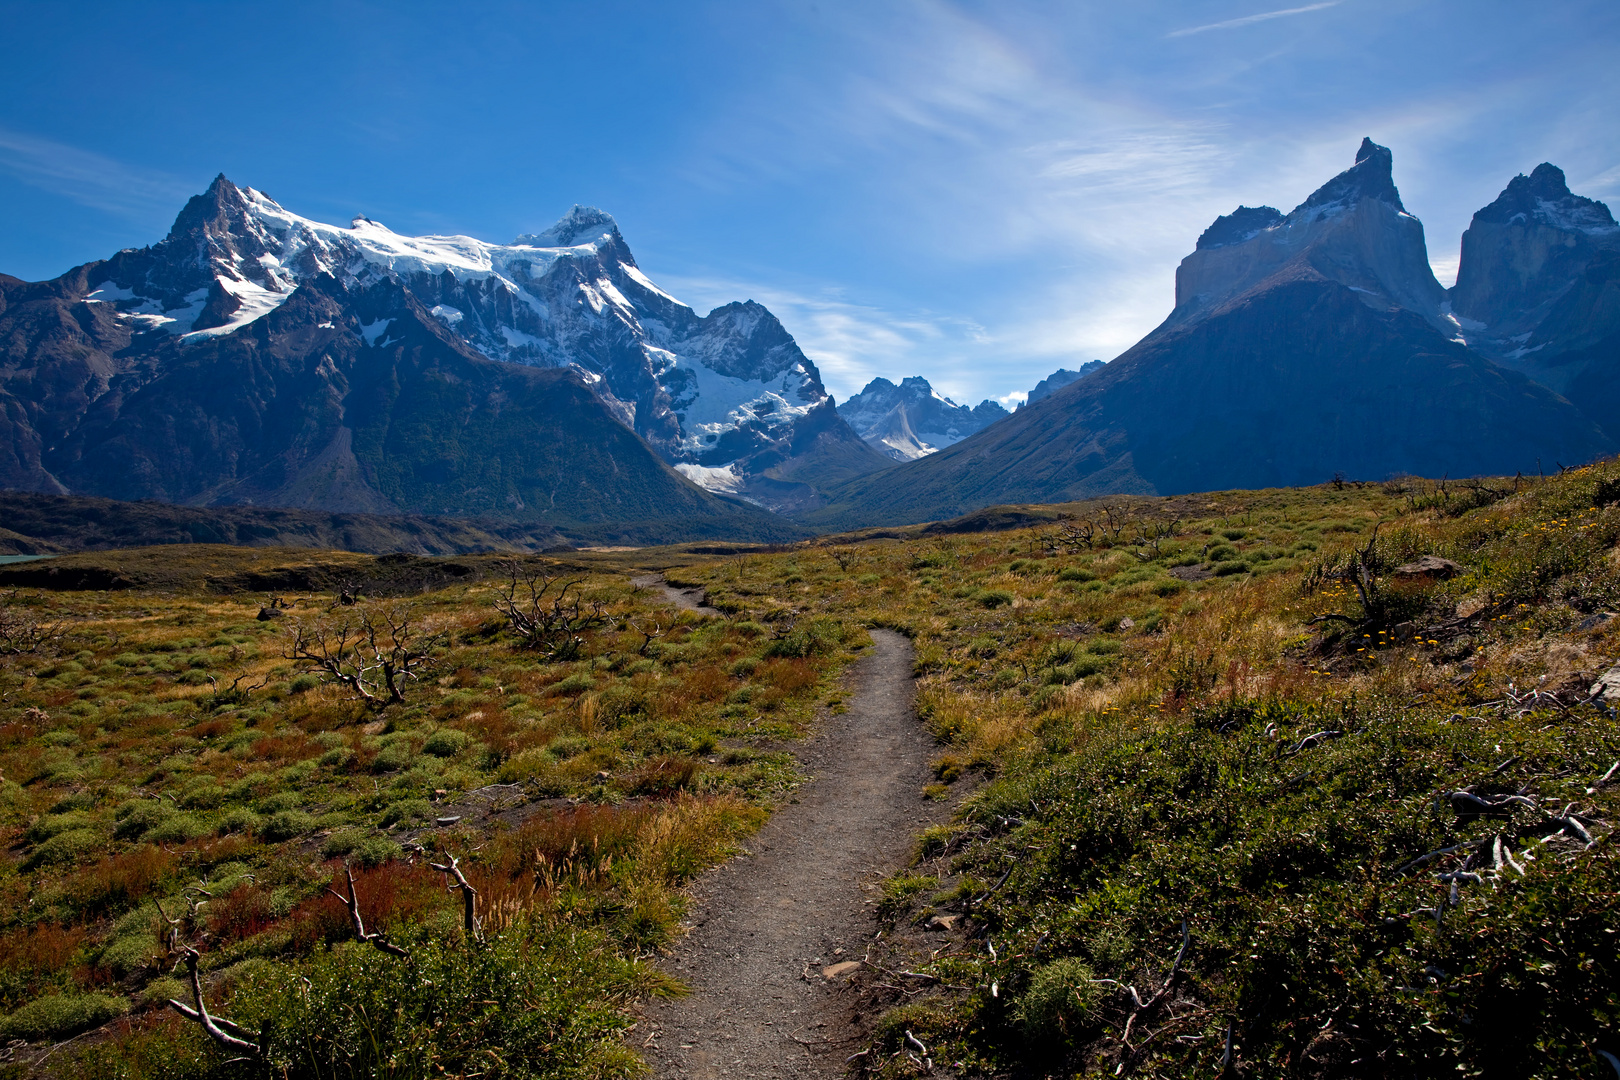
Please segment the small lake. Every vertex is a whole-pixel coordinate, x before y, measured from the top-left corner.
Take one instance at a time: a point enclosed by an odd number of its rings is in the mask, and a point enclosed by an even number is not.
[[[0,565],[5,565],[50,558],[54,556],[48,555],[0,555]]]

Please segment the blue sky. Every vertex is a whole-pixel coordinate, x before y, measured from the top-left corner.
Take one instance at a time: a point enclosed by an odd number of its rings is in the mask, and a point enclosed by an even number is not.
[[[1462,0],[1196,0],[1172,3],[971,3],[802,0],[720,3],[25,3],[2,0],[0,51],[0,271],[35,280],[163,235],[185,199],[221,171],[307,216],[340,223],[361,212],[403,233],[457,232],[500,241],[546,226],[576,201],[610,210],[649,276],[699,309],[746,297],[766,303],[798,338],[840,400],[875,376],[923,375],[959,401],[1019,394],[1056,367],[1117,355],[1169,313],[1175,267],[1207,223],[1241,203],[1289,209],[1350,161],[1363,134],[1392,147],[1403,201],[1425,223],[1432,261],[1448,284],[1462,229],[1513,175],[1548,159],[1564,168],[1575,191],[1620,204],[1620,3]]]

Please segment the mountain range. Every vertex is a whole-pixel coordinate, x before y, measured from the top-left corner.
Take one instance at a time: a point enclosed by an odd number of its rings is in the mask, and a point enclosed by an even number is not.
[[[753,302],[726,305],[700,317],[642,274],[610,216],[578,206],[549,230],[498,246],[465,237],[403,237],[362,216],[343,229],[302,218],[221,176],[182,210],[164,241],[74,269],[48,283],[0,280],[0,486],[17,490],[155,499],[198,506],[265,505],[347,512],[497,515],[597,533],[610,521],[631,533],[691,539],[720,534],[786,538],[801,531],[763,508],[788,509],[814,503],[815,486],[890,465],[841,421],[816,369],[770,312]]]
[[[549,229],[500,246],[463,236],[405,237],[362,215],[343,228],[304,218],[221,176],[184,207],[165,239],[33,284],[0,274],[0,487],[32,493],[154,500],[194,507],[281,507],[340,514],[453,516],[519,523],[576,543],[794,539],[815,530],[940,519],[1003,503],[1315,483],[1339,473],[1373,480],[1397,473],[1463,476],[1572,465],[1615,450],[1620,430],[1620,229],[1604,204],[1574,194],[1552,164],[1513,179],[1464,233],[1457,285],[1446,290],[1431,273],[1422,224],[1402,206],[1389,150],[1364,139],[1352,164],[1290,211],[1242,206],[1209,225],[1177,270],[1174,305],[1165,321],[1114,361],[1054,372],[1011,414],[989,399],[970,409],[936,392],[925,378],[876,379],[839,407],[786,327],[752,300],[698,313],[652,283],[608,214],[578,205]]]
[[[799,518],[817,529],[935,520],[993,504],[1064,501],[1112,493],[1158,494],[1318,483],[1338,473],[1377,480],[1395,474],[1471,476],[1551,468],[1614,452],[1620,432],[1611,403],[1620,387],[1614,252],[1619,235],[1604,205],[1569,194],[1560,171],[1547,164],[1511,182],[1501,198],[1475,216],[1464,242],[1457,286],[1445,290],[1430,270],[1422,224],[1403,207],[1394,181],[1392,152],[1366,139],[1353,162],[1287,214],[1270,207],[1241,207],[1212,223],[1177,269],[1175,306],[1164,322],[1116,360],[962,441],[893,471],[850,480],[828,492],[828,504]],[[1578,407],[1551,387],[1588,387],[1589,401]]]

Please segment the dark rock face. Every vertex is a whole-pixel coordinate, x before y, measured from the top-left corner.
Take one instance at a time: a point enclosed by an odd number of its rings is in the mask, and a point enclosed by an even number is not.
[[[1515,176],[1496,200],[1476,213],[1463,237],[1457,285],[1450,292],[1451,317],[1471,347],[1565,394],[1613,436],[1620,438],[1614,407],[1620,382],[1620,230],[1606,204],[1571,193],[1560,168],[1543,162],[1528,176]]]
[[[642,273],[609,214],[577,206],[552,228],[502,247],[463,237],[403,237],[362,216],[343,229],[300,218],[253,189],[239,189],[222,176],[187,204],[163,242],[79,268],[55,282],[8,287],[8,325],[8,372],[0,398],[0,483],[51,491],[61,484],[40,461],[118,372],[170,352],[205,347],[214,338],[234,335],[287,303],[301,285],[328,276],[354,296],[386,281],[409,293],[443,332],[488,359],[536,367],[574,369],[611,415],[643,437],[670,465],[721,467],[731,481],[724,490],[786,463],[792,445],[812,445],[811,459],[793,463],[801,483],[815,484],[887,465],[850,430],[829,430],[817,417],[832,406],[815,368],[778,321],[758,303],[731,304],[702,317],[660,290]],[[370,320],[357,331],[373,345],[384,323]],[[8,400],[27,402],[21,427]],[[33,368],[63,363],[47,381]],[[816,430],[820,439],[798,438],[801,424]]]
[[[1239,206],[1232,214],[1219,216],[1214,223],[1199,236],[1195,246],[1196,250],[1204,250],[1247,241],[1266,229],[1274,227],[1283,221],[1284,215],[1273,207],[1263,206],[1254,208]]]
[[[858,478],[829,493],[829,506],[802,519],[821,528],[938,520],[995,504],[1061,501],[1114,493],[1164,494],[1319,483],[1338,473],[1371,480],[1399,473],[1462,476],[1527,471],[1544,462],[1580,463],[1612,450],[1616,442],[1554,392],[1469,350],[1439,313],[1440,289],[1428,267],[1420,224],[1399,208],[1385,151],[1365,142],[1356,167],[1331,182],[1281,222],[1239,242],[1195,251],[1181,266],[1176,311],[1142,341],[1103,368],[955,446],[877,477]]]
[[[1413,311],[1440,328],[1445,293],[1430,270],[1421,222],[1405,211],[1393,181],[1391,151],[1364,138],[1354,166],[1330,180],[1284,218],[1269,208],[1242,208],[1216,221],[1176,271],[1176,306],[1170,319],[1178,324],[1208,317],[1251,293],[1290,280],[1330,280],[1352,288],[1369,306]]]
[[[898,461],[913,460],[955,443],[1008,415],[1004,407],[987,399],[971,409],[938,394],[923,377],[909,377],[897,385],[884,378],[873,379],[861,392],[838,406],[839,415],[874,449]]]
[[[780,519],[709,494],[680,478],[616,417],[577,368],[543,369],[489,360],[448,330],[401,282],[385,277],[351,287],[327,273],[308,278],[269,313],[229,333],[188,338],[119,318],[114,306],[75,299],[105,269],[94,264],[56,282],[5,287],[0,332],[20,353],[5,365],[0,400],[14,421],[13,458],[22,468],[4,477],[5,486],[187,504],[280,506],[367,513],[418,512],[525,520],[597,532],[608,522],[660,536],[777,535]]]

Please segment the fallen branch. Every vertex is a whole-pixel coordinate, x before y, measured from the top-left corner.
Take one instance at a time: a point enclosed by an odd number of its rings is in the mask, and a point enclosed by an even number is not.
[[[177,1011],[200,1024],[209,1037],[224,1047],[247,1054],[247,1060],[263,1061],[262,1036],[243,1028],[228,1020],[211,1016],[207,1010],[200,981],[197,950],[185,945],[184,952],[196,1004],[195,1009],[171,998],[167,1003]]]
[[[1620,761],[1616,761],[1592,786],[1586,789],[1586,794],[1592,795],[1610,783],[1620,769]]]
[[[1155,1007],[1168,995],[1177,976],[1190,943],[1190,932],[1187,920],[1183,920],[1181,925],[1183,937],[1171,969],[1157,992],[1144,1002],[1134,986],[1128,988],[1136,1007],[1128,1019],[1120,1040],[1128,1049],[1131,1031],[1136,1021],[1141,1014]]]
[[[351,868],[345,863],[344,867],[348,885],[349,896],[345,897],[329,886],[328,891],[344,903],[348,910],[352,924],[359,940],[369,943],[381,951],[397,957],[408,958],[409,952],[385,940],[378,931],[367,932],[359,909],[357,894]]]

